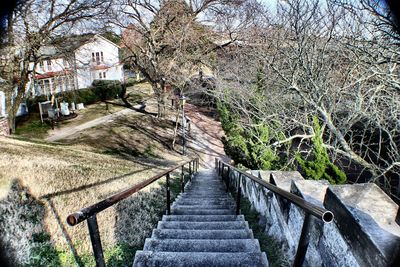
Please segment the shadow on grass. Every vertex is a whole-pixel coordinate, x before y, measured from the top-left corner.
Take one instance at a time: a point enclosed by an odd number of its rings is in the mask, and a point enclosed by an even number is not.
[[[116,180],[119,180],[124,178],[135,174],[138,173],[149,170],[155,168],[153,167],[149,167],[147,168],[138,170],[128,173],[118,176],[109,178],[105,180],[94,183],[89,184],[74,188],[67,190],[57,192],[49,194],[47,194],[41,197],[43,199],[50,199],[50,198],[64,195],[69,194],[88,189],[92,187],[98,186],[112,182]]]
[[[50,237],[43,222],[45,217],[45,204],[31,195],[27,188],[22,185],[18,180],[13,180],[8,195],[4,199],[0,201],[0,239],[2,244],[1,257],[5,259],[14,266],[59,266],[61,265],[57,250],[53,246],[51,242]],[[2,262],[2,266],[7,266],[7,263]]]
[[[166,190],[165,179],[162,179],[157,188],[153,188],[147,191],[142,191],[131,197],[117,204],[116,209],[118,215],[117,222],[115,229],[115,237],[117,241],[117,246],[105,253],[106,261],[108,266],[117,266],[115,267],[130,266],[133,264],[134,256],[137,250],[142,250],[146,238],[150,237],[153,229],[157,227],[157,222],[161,219],[166,210]],[[181,184],[179,177],[174,175],[170,181],[171,195],[171,203],[180,192]]]

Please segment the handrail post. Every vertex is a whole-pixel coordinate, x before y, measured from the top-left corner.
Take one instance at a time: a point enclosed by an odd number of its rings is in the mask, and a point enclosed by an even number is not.
[[[167,215],[170,215],[171,214],[170,205],[170,174],[169,172],[166,176],[166,180],[167,194]]]
[[[185,183],[184,176],[184,166],[182,166],[181,169],[181,190],[183,194],[184,192]]]
[[[303,266],[303,265],[307,251],[310,239],[310,232],[311,224],[313,219],[310,214],[306,212],[305,215],[301,233],[295,258],[294,260],[293,267],[298,267]]]
[[[241,174],[239,174],[238,179],[237,197],[236,206],[236,215],[239,215],[240,214],[240,210],[241,194]]]
[[[231,167],[227,166],[226,179],[225,177],[226,181],[226,192],[229,192],[230,183],[229,182],[230,168]]]
[[[105,267],[105,264],[103,252],[101,242],[98,226],[96,215],[96,214],[88,218],[88,224],[89,232],[93,250],[94,258],[95,256],[96,266],[99,267]]]

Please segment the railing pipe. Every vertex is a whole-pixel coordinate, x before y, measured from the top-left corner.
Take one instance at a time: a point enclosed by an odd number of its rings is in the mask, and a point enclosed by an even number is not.
[[[195,164],[197,159],[192,159],[158,174],[132,187],[114,195],[95,204],[67,216],[67,222],[70,226],[74,226],[83,221],[88,220],[88,227],[95,259],[97,267],[105,267],[105,263],[98,226],[96,214],[126,198],[150,184],[166,176],[167,198],[167,215],[171,214],[170,180],[170,173],[175,170],[181,167],[182,187],[182,192],[184,189],[184,166],[188,163],[190,164],[189,169],[191,173],[191,164]]]
[[[136,185],[132,187],[114,195],[107,198],[95,204],[88,207],[82,209],[72,214],[68,215],[67,222],[70,226],[74,226],[94,215],[106,209],[124,199],[139,191],[143,188],[165,176],[167,174],[192,161],[192,160],[183,163],[177,166],[164,171]]]
[[[332,212],[311,203],[298,196],[286,191],[251,174],[240,170],[228,164],[221,161],[219,162],[224,166],[228,166],[232,169],[266,188],[280,196],[288,200],[292,203],[296,205],[305,210],[305,212],[309,213],[314,216],[320,219],[326,223],[329,223],[333,221],[334,216]]]
[[[185,183],[184,174],[184,166],[182,166],[181,169],[181,190],[183,194],[184,192]]]
[[[241,194],[241,174],[239,174],[238,181],[237,195],[236,208],[236,215],[239,215],[240,214],[240,210]]]
[[[93,253],[95,258],[96,266],[99,267],[105,267],[105,263],[103,253],[100,236],[98,226],[96,215],[92,215],[94,216],[89,217],[87,221],[88,221],[88,227],[91,241],[92,245]]]
[[[226,185],[226,192],[229,192],[229,188],[230,186],[229,181],[230,183],[229,178],[230,168],[231,167],[227,166],[227,170],[225,175]]]
[[[170,174],[169,172],[166,176],[166,180],[167,194],[167,215],[170,215],[171,214],[170,195]]]
[[[308,245],[310,240],[310,230],[313,219],[308,212],[307,214],[306,212],[305,216],[299,241],[298,246],[293,264],[293,267],[298,267],[303,266],[304,260],[308,249]]]

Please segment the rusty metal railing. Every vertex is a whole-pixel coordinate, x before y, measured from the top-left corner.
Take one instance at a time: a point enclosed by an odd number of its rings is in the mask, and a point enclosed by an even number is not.
[[[302,266],[303,264],[308,247],[309,241],[309,230],[313,221],[313,217],[325,223],[333,222],[334,216],[332,212],[323,208],[313,204],[294,194],[280,188],[270,183],[251,174],[238,169],[231,165],[216,158],[215,161],[215,167],[218,173],[225,181],[227,190],[228,191],[230,187],[230,174],[232,170],[236,171],[239,174],[238,179],[238,184],[236,197],[237,197],[236,201],[237,205],[236,210],[236,214],[239,215],[240,213],[241,185],[241,181],[242,177],[248,178],[290,202],[301,208],[305,212],[305,216],[297,250],[293,265],[294,266]]]
[[[97,267],[105,267],[105,263],[98,226],[96,214],[108,208],[139,191],[145,187],[166,176],[166,198],[167,214],[170,215],[170,208],[171,204],[170,193],[170,173],[180,168],[181,168],[181,190],[183,191],[185,186],[184,175],[184,169],[185,165],[189,164],[189,176],[191,177],[193,173],[197,172],[199,167],[199,158],[195,158],[187,161],[160,173],[142,182],[123,191],[113,195],[95,204],[68,215],[67,222],[70,226],[74,226],[86,220],[88,221],[88,228],[91,240],[94,255]]]

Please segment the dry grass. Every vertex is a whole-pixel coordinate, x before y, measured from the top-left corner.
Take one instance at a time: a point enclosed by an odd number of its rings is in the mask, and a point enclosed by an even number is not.
[[[0,137],[0,181],[2,197],[6,195],[12,180],[17,179],[27,188],[34,197],[44,202],[46,208],[45,225],[52,240],[58,247],[67,250],[70,244],[81,253],[90,253],[91,249],[86,223],[82,223],[75,227],[68,227],[64,220],[68,214],[78,209],[92,204],[106,197],[141,181],[159,172],[162,168],[175,163],[174,161],[168,161],[158,160],[154,163],[149,162],[125,159],[120,157],[83,150],[84,145],[77,146],[71,145],[52,145],[29,142]],[[98,217],[102,240],[105,247],[109,247],[119,242],[118,238],[120,232],[127,230],[115,228],[119,218],[126,218],[122,215],[123,210],[113,207],[101,213]],[[71,244],[67,243],[70,238]]]
[[[29,141],[0,137],[0,203],[7,203],[11,196],[17,196],[21,193],[10,191],[13,181],[18,180],[22,187],[29,191],[29,195],[43,205],[45,210],[42,225],[45,232],[49,234],[52,242],[57,249],[70,253],[76,250],[79,256],[91,254],[91,247],[86,222],[70,228],[65,221],[68,214],[101,200],[132,185],[136,184],[168,167],[175,165],[182,160],[181,154],[171,151],[174,123],[170,120],[159,120],[153,116],[135,112],[131,112],[120,116],[112,121],[74,134],[58,143],[48,143],[43,140],[43,136],[37,136],[33,133],[28,134]],[[98,215],[98,222],[106,258],[117,263],[121,253],[121,244],[126,244],[131,248],[139,245],[150,232],[163,209],[165,193],[157,182],[136,196],[131,197],[108,209]],[[107,112],[105,104],[90,105],[79,114],[78,118],[59,125],[57,130],[61,131],[65,127],[75,126],[102,116],[119,111],[123,108],[112,104]],[[156,113],[156,103],[151,98],[151,87],[145,83],[129,88],[128,92],[134,94],[140,92],[147,100],[147,111]],[[75,266],[74,260],[60,260],[60,266]],[[19,239],[10,227],[10,238]],[[91,266],[93,262],[82,260],[84,266]],[[26,230],[24,234],[28,239],[33,233]],[[25,213],[30,208],[24,205],[23,209]],[[15,210],[13,217],[18,216],[19,211]],[[18,202],[18,196],[11,198]],[[14,223],[19,223],[17,218]],[[125,257],[130,255],[126,252]]]
[[[147,158],[166,159],[170,161],[175,161],[180,160],[181,156],[180,154],[172,151],[173,126],[173,122],[169,120],[160,120],[152,116],[146,115],[139,113],[130,113],[119,117],[112,122],[94,127],[70,136],[66,139],[59,141],[65,144],[82,145],[89,145],[91,149],[110,154],[131,156],[136,157]],[[103,143],[98,141],[103,139]]]

